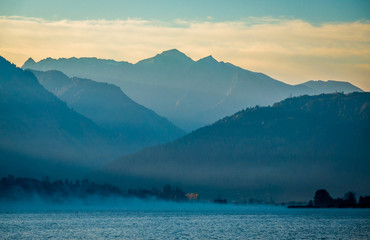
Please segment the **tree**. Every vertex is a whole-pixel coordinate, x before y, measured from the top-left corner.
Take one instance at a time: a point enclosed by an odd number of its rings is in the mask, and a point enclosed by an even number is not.
[[[347,192],[344,196],[344,201],[345,205],[354,206],[357,204],[356,197],[354,192]]]
[[[320,189],[316,191],[314,198],[314,205],[320,207],[327,207],[332,205],[333,203],[333,199],[327,191],[328,190],[322,189]]]

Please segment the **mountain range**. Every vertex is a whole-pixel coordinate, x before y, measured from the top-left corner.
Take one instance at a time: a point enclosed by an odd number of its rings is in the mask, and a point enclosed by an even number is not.
[[[109,131],[113,134],[117,134],[121,141],[132,146],[133,149],[138,149],[145,146],[154,145],[172,141],[185,134],[184,132],[175,126],[166,119],[158,115],[152,111],[138,104],[125,95],[120,88],[114,85],[105,83],[97,82],[87,79],[75,78],[77,77],[70,78],[61,72],[53,70],[45,72],[37,71],[32,71],[39,81],[42,86],[67,104],[72,109],[95,122],[101,127]]]
[[[272,78],[262,73],[258,73],[246,70],[231,64],[217,61],[211,56],[195,61],[176,49],[172,49],[152,57],[133,64],[127,62],[92,58],[65,58],[55,59],[49,58],[36,62],[30,58],[25,63],[22,68],[44,71],[51,70],[57,70],[61,71],[70,77],[76,77],[87,78],[102,82],[112,83],[120,87],[133,100],[163,116],[185,131],[191,131],[216,121],[221,118],[232,114],[244,108],[258,105],[267,106],[291,96],[297,96],[305,94],[313,95],[322,93],[341,92],[348,93],[362,90],[348,83],[333,81],[324,82],[320,81],[311,81],[296,85],[290,85]]]
[[[198,192],[205,198],[218,198],[223,196],[242,201],[252,197],[281,201],[289,199],[308,199],[317,188],[325,188],[335,194],[350,190],[367,194],[369,188],[370,152],[368,148],[370,136],[370,95],[348,83],[332,81],[311,81],[297,85],[288,85],[260,73],[251,72],[209,57],[194,61],[177,50],[171,50],[134,64],[92,58],[48,59],[35,63],[31,58],[26,62],[22,70],[0,57],[0,175],[42,176],[50,175],[54,177],[81,176],[90,172],[89,176],[99,181],[109,181],[122,187],[149,188],[169,183],[193,192]],[[205,127],[200,128],[180,138],[184,133],[165,118],[132,100],[131,94],[166,112],[168,117],[190,130],[216,118],[221,119]],[[57,70],[33,70],[37,68],[57,68],[61,68],[67,75]],[[232,116],[221,118],[234,109],[238,109]],[[79,72],[88,76],[70,77]],[[281,98],[287,98],[274,104],[270,102]],[[118,86],[104,82],[116,82]],[[334,91],[338,93],[319,94]]]
[[[93,122],[85,117],[68,108],[65,103],[60,100],[41,86],[35,76],[31,72],[23,71],[0,56],[0,128],[1,172],[6,174],[13,173],[17,173],[17,169],[21,166],[26,169],[30,173],[38,168],[47,162],[68,162],[74,165],[88,165],[93,166],[98,164],[105,153],[109,152],[113,138],[101,129]],[[37,164],[32,159],[42,162]],[[121,154],[125,151],[122,147]],[[90,152],[89,149],[96,149]],[[41,159],[45,159],[44,163]]]
[[[171,143],[145,149],[112,162],[103,169],[105,173],[121,183],[134,183],[143,187],[148,187],[153,184],[174,183],[186,189],[197,191],[204,197],[216,198],[222,196],[226,196],[241,200],[251,197],[259,197],[266,200],[272,199],[282,201],[293,199],[307,199],[316,189],[324,188],[338,194],[349,190],[366,194],[370,188],[370,112],[370,93],[354,93],[348,94],[337,93],[314,96],[305,96],[289,98],[268,107],[260,107],[248,108],[222,119],[211,125],[199,129]]]
[[[0,175],[12,174],[26,176],[42,176],[51,175],[55,177],[81,176],[81,174],[104,165],[108,162],[145,146],[166,142],[183,135],[182,131],[162,117],[132,101],[115,86],[104,83],[99,83],[86,79],[68,78],[62,73],[56,71],[46,72],[35,72],[39,78],[40,82],[31,71],[22,70],[0,56]],[[40,83],[41,82],[54,93],[47,91]]]

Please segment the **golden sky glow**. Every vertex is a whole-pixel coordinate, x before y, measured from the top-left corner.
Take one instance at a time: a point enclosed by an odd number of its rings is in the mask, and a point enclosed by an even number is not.
[[[299,20],[264,18],[250,18],[244,21],[216,22],[206,22],[177,20],[170,23],[166,22],[130,19],[126,20],[90,20],[74,21],[68,20],[48,21],[37,18],[13,17],[0,17],[0,55],[20,66],[30,57],[37,61],[47,57],[57,58],[64,57],[94,57],[128,61],[134,63],[142,59],[150,57],[165,50],[176,48],[195,60],[212,54],[219,61],[229,62],[246,69],[253,71],[262,72],[276,79],[293,84],[299,83],[309,80],[333,80],[348,81],[365,90],[370,91],[370,22],[366,21],[346,23],[332,23],[315,25]]]

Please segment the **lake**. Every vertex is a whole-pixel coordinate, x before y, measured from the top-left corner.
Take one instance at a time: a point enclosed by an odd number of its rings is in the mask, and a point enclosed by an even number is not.
[[[119,206],[112,207],[90,206],[85,207],[75,206],[43,207],[27,208],[2,206],[0,211],[0,239],[44,239],[48,238],[57,239],[370,239],[370,209],[288,209],[284,207],[266,206],[246,206],[203,204],[152,203],[148,204],[132,202],[125,207]]]

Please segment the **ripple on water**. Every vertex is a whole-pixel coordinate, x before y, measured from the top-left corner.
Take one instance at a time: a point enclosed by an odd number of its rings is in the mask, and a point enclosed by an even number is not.
[[[193,211],[174,210],[166,211],[142,211],[138,210],[132,211],[59,211],[0,213],[0,237],[6,239],[42,239],[46,238],[59,239],[165,239],[304,239],[370,239],[370,210],[358,209],[319,210],[315,209],[303,210],[272,208],[260,210],[246,207],[238,209],[227,209],[202,211],[200,208]]]

